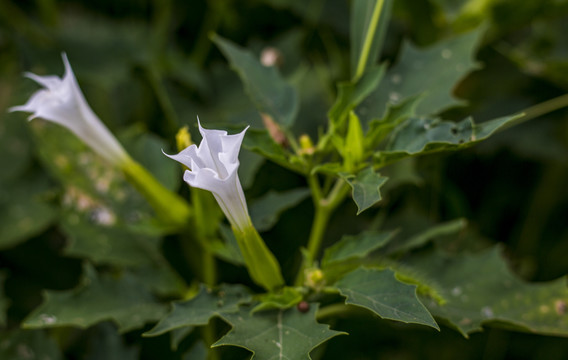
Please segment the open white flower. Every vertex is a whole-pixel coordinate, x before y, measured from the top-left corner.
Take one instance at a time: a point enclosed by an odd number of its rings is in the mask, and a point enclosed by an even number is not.
[[[238,134],[230,135],[225,131],[219,130],[209,130],[202,128],[200,123],[198,122],[202,140],[199,146],[191,145],[176,155],[164,154],[191,169],[185,171],[183,179],[191,186],[212,192],[221,208],[233,227],[241,231],[251,226],[250,219],[247,208],[246,201],[238,175],[239,162],[238,157],[240,148],[247,128]]]
[[[27,119],[42,118],[57,123],[69,129],[96,152],[111,163],[119,165],[128,159],[128,155],[117,140],[91,109],[83,96],[66,55],[62,54],[65,70],[63,78],[56,76],[39,76],[32,73],[25,73],[25,76],[35,81],[45,87],[33,94],[25,105],[12,107],[8,111],[21,111],[34,113]]]

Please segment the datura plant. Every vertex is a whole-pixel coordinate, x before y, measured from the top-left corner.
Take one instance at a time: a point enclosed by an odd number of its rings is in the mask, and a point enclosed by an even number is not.
[[[563,279],[537,284],[525,282],[509,270],[498,246],[479,252],[448,252],[447,243],[464,231],[468,223],[462,218],[418,228],[401,224],[400,230],[382,228],[386,214],[381,209],[383,187],[408,158],[468,148],[511,126],[565,105],[560,103],[479,122],[468,116],[460,121],[443,120],[447,110],[461,104],[451,93],[459,81],[479,66],[472,58],[484,32],[479,28],[422,49],[405,42],[394,64],[378,63],[395,0],[353,0],[351,7],[349,78],[338,84],[336,96],[326,115],[327,122],[308,135],[295,121],[300,119],[299,71],[291,81],[279,72],[276,49],[271,49],[270,62],[218,35],[210,37],[244,83],[244,91],[256,108],[249,121],[226,122],[201,115],[204,123],[190,121],[194,133],[183,127],[177,134],[177,155],[165,145],[144,148],[154,162],[136,161],[90,108],[64,53],[64,77],[25,74],[42,86],[25,104],[9,109],[61,125],[71,131],[90,151],[64,131],[55,134],[66,140],[48,142],[53,126],[32,124],[42,160],[63,186],[59,228],[69,241],[64,255],[83,259],[81,281],[75,290],[47,291],[41,304],[23,320],[23,329],[88,328],[109,320],[119,333],[138,331],[137,337],[168,337],[174,350],[184,343],[184,358],[335,359],[325,347],[349,335],[342,326],[344,319],[365,319],[387,323],[399,322],[397,330],[429,331],[436,337],[442,323],[466,337],[488,325],[521,331],[560,336],[568,336],[568,290]],[[266,159],[279,171],[296,174],[300,189],[255,190],[256,182],[243,180],[252,162]],[[310,197],[313,219],[298,218],[285,231],[290,241],[278,244],[271,230],[283,212]],[[353,228],[332,223],[340,207],[342,216],[353,216]],[[68,344],[71,332],[54,332],[61,343]],[[177,270],[186,267],[190,276],[181,277]],[[182,173],[186,186],[178,186]],[[198,146],[191,137],[202,137]],[[85,209],[97,216],[85,216]],[[165,257],[164,248],[174,254]]]

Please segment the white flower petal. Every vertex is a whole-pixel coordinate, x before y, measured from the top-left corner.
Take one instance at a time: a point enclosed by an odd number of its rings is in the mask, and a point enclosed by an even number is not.
[[[63,79],[56,76],[41,76],[26,72],[25,76],[35,81],[44,87],[33,94],[25,105],[11,107],[8,111],[20,111],[31,112],[30,120],[39,117],[66,127],[98,153],[111,163],[120,164],[129,157],[120,144],[90,108],[81,91],[65,54],[61,54],[65,67],[65,73]]]
[[[233,226],[241,229],[251,225],[243,190],[238,177],[238,170],[239,164],[238,155],[245,133],[248,128],[238,134],[228,135],[226,131],[204,129],[199,122],[199,130],[203,137],[199,146],[192,145],[175,155],[165,155],[183,164],[190,169],[184,173],[184,179],[190,186],[211,191],[228,219]]]

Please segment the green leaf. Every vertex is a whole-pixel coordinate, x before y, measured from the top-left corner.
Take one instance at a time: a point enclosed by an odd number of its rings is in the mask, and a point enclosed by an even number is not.
[[[399,281],[395,278],[395,273],[391,270],[384,270],[360,268],[348,274],[335,284],[341,294],[346,297],[346,304],[350,304],[368,309],[382,318],[408,323],[412,323],[426,325],[440,330],[438,326],[428,311],[416,296],[416,286],[403,283]]]
[[[264,231],[268,230],[274,226],[278,220],[279,215],[283,212],[295,206],[308,197],[310,192],[309,189],[302,188],[280,192],[270,191],[260,198],[251,202],[249,209],[251,218],[255,227],[259,231]]]
[[[333,106],[328,113],[328,116],[332,123],[337,127],[341,127],[350,111],[360,104],[379,84],[385,73],[386,66],[383,65],[379,66],[374,66],[370,68],[364,73],[362,77],[355,82],[350,81],[340,83],[338,86],[338,91],[337,98]]]
[[[213,344],[214,347],[227,345],[245,348],[253,353],[251,359],[257,359],[261,360],[268,359],[311,359],[309,353],[316,347],[335,336],[346,333],[330,330],[328,325],[320,324],[314,319],[318,306],[313,303],[308,312],[303,313],[294,308],[286,310],[279,310],[259,312],[252,314],[247,307],[242,307],[238,313],[225,314],[221,317],[233,326],[229,333]]]
[[[266,113],[272,117],[277,123],[288,129],[294,122],[298,109],[298,97],[295,89],[284,81],[278,72],[275,67],[266,67],[261,64],[257,58],[248,51],[217,35],[214,35],[213,40],[228,59],[232,67],[239,75],[245,87],[245,90],[260,112]]]
[[[17,329],[12,331],[0,333],[0,358],[8,360],[23,360],[38,359],[63,360],[64,358],[56,342],[48,336],[47,332],[39,330],[34,331]]]
[[[6,324],[6,312],[10,304],[10,300],[5,296],[4,288],[5,278],[6,280],[6,275],[4,272],[0,272],[0,326],[5,326]]]
[[[411,118],[398,127],[392,136],[387,146],[386,150],[375,153],[375,161],[382,166],[409,156],[413,156],[442,151],[453,151],[465,148],[484,140],[509,123],[517,119],[522,115],[518,114],[495,119],[479,124],[475,124],[471,118],[467,118],[458,123],[446,121],[440,121],[436,119],[418,118]]]
[[[566,305],[568,301],[568,291],[565,278],[539,283],[526,283],[513,274],[499,254],[498,246],[477,254],[450,255],[439,252],[433,252],[409,259],[407,265],[435,280],[446,302],[442,305],[428,298],[425,303],[435,316],[445,319],[466,337],[473,332],[481,331],[484,324],[499,324],[509,328],[534,333],[558,336],[568,336],[568,318],[566,314]]]
[[[457,82],[467,74],[478,67],[472,58],[482,33],[480,29],[440,42],[426,49],[418,49],[408,43],[403,44],[399,61],[387,72],[386,79],[359,107],[357,111],[363,121],[368,122],[374,119],[382,117],[388,104],[397,104],[411,96],[423,95],[423,99],[417,107],[417,115],[429,115],[438,113],[450,107],[462,104],[453,97],[452,92]]]
[[[377,62],[379,54],[382,48],[391,13],[393,0],[380,1],[372,0],[352,0],[350,24],[350,40],[351,46],[350,50],[351,76],[353,79],[356,75],[359,64],[363,60],[363,70],[373,65]],[[370,37],[371,41],[368,46],[368,51],[366,55],[366,59],[361,60],[363,50],[367,37]],[[379,12],[376,25],[372,23],[373,14],[375,10]],[[374,9],[378,6],[383,6],[379,9]]]
[[[466,219],[457,219],[438,224],[411,236],[403,239],[398,239],[388,244],[387,247],[382,250],[385,254],[390,255],[396,253],[403,253],[422,246],[429,242],[433,239],[440,236],[455,234],[466,227],[467,223]]]
[[[30,174],[22,179],[17,181],[2,183],[0,190],[0,249],[6,249],[14,246],[40,233],[53,223],[56,219],[58,214],[55,208],[47,203],[50,186],[46,179],[41,177],[36,174]]]
[[[221,235],[225,242],[217,241],[210,243],[211,252],[212,250],[216,256],[226,261],[235,265],[245,265],[244,259],[240,250],[236,239],[230,227],[220,223],[219,230]]]
[[[276,293],[273,292],[264,294],[259,297],[260,303],[254,307],[251,311],[251,313],[262,311],[278,309],[287,309],[299,303],[303,298],[303,293],[300,288],[285,287]]]
[[[197,343],[193,345],[194,346],[183,355],[182,360],[207,360],[208,348],[202,341],[198,341]]]
[[[101,323],[92,330],[89,337],[89,342],[87,346],[85,360],[134,360],[139,359],[139,350],[135,347],[126,345],[123,339],[112,324],[108,323]]]
[[[0,184],[17,179],[22,175],[31,164],[32,154],[32,143],[28,131],[26,130],[27,122],[23,114],[15,115],[16,114],[7,116],[0,121],[0,165],[2,169],[0,173]],[[0,111],[5,112],[3,106]]]
[[[70,326],[86,328],[99,322],[111,320],[117,324],[120,332],[125,332],[142,327],[145,323],[158,320],[166,313],[166,306],[158,302],[155,298],[138,279],[127,273],[117,275],[103,274],[98,275],[92,267],[86,265],[84,268],[85,274],[79,286],[73,290],[63,291],[46,291],[44,302],[25,319],[22,326],[26,328],[40,328]]]
[[[417,106],[422,99],[418,95],[413,97],[410,97],[402,101],[395,105],[391,104],[388,104],[385,116],[378,120],[372,120],[369,124],[369,129],[365,137],[365,143],[364,148],[371,150],[375,148],[402,122],[415,115]]]
[[[357,175],[342,173],[338,174],[352,187],[352,196],[358,208],[357,214],[359,214],[381,200],[380,188],[384,185],[388,178],[382,176],[374,171],[372,167],[369,167],[359,172]]]
[[[372,252],[387,245],[394,235],[394,232],[373,232],[369,231],[353,236],[343,236],[341,240],[325,250],[322,261],[322,267],[326,267],[335,263],[347,261],[358,258],[363,258]]]
[[[252,129],[252,128],[248,130],[243,142],[243,147],[244,147],[259,154],[281,166],[303,174],[307,171],[303,167],[288,160],[289,154],[278,144],[274,141],[266,130]]]
[[[189,326],[200,326],[207,325],[210,319],[215,316],[220,316],[227,313],[234,313],[238,311],[238,305],[251,302],[251,296],[249,290],[245,287],[241,285],[223,285],[219,287],[218,291],[213,291],[202,285],[197,295],[193,298],[187,301],[174,303],[172,311],[160,320],[160,322],[152,329],[144,334],[144,336],[157,336],[172,330]]]

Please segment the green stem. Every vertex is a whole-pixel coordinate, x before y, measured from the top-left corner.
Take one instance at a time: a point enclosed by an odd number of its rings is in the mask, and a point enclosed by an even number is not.
[[[504,126],[498,130],[501,131],[520,124],[532,119],[539,117],[543,115],[554,111],[568,106],[568,94],[566,94],[543,102],[533,106],[521,112],[524,115],[516,120],[511,122]]]
[[[354,79],[355,80],[359,79],[364,73],[367,62],[372,44],[378,24],[380,17],[381,12],[384,4],[384,0],[377,0],[372,15],[368,30],[366,34],[365,38],[359,59]]]
[[[131,158],[127,158],[121,165],[121,169],[127,178],[147,200],[154,209],[157,215],[162,221],[164,225],[177,229],[188,226],[188,221],[193,215],[192,210],[188,203],[175,193],[166,188],[150,173],[142,166]]]
[[[304,282],[304,272],[312,265],[320,250],[330,218],[336,208],[343,200],[347,194],[348,188],[344,180],[338,179],[329,194],[326,198],[322,198],[320,187],[315,176],[309,176],[308,181],[314,200],[315,212],[307,247],[307,251],[297,275],[295,284],[300,287]]]

